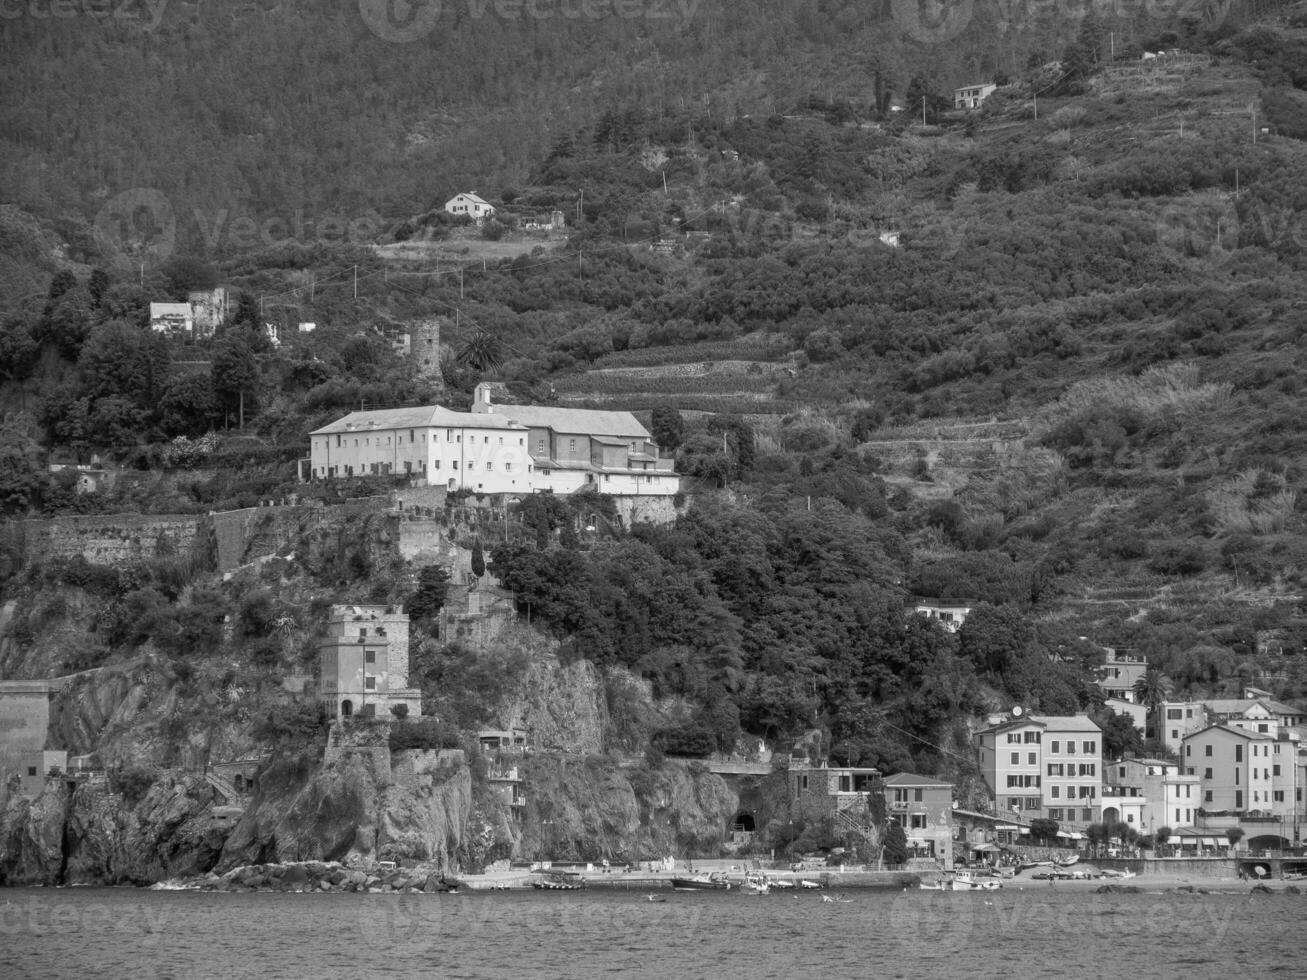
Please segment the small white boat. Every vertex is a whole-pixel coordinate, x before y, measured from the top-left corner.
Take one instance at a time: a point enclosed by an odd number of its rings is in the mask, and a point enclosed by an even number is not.
[[[967,869],[961,869],[954,872],[953,877],[949,883],[951,890],[964,891],[972,891],[976,890],[991,891],[1000,889],[1003,885],[997,878],[984,874],[979,874]]]
[[[798,882],[798,887],[802,889],[821,889],[823,886],[819,883],[807,879],[803,879]]]
[[[756,895],[770,893],[770,884],[764,875],[750,873],[746,874],[744,883],[741,887],[741,891],[745,894]]]
[[[1136,877],[1136,872],[1128,870],[1104,869],[1100,871],[1100,878],[1116,880],[1121,880]]]

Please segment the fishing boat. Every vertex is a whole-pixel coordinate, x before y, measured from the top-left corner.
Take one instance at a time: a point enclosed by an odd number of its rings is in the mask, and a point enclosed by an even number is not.
[[[722,873],[707,874],[707,873],[690,876],[672,877],[672,886],[674,890],[729,890],[731,884]]]
[[[801,879],[798,883],[798,888],[809,890],[821,889],[823,887],[821,883],[806,879]]]
[[[1058,867],[1062,867],[1063,868],[1072,866],[1078,863],[1080,859],[1078,854],[1074,854],[1057,859],[1052,863]]]
[[[966,869],[955,870],[953,877],[949,883],[950,890],[963,891],[971,891],[980,890],[989,891],[1001,889],[1002,883],[996,877]]]
[[[768,894],[771,888],[770,881],[763,875],[751,872],[746,874],[744,883],[741,888],[742,893],[751,895]]]
[[[533,888],[541,890],[579,890],[585,887],[585,879],[579,875],[560,872],[553,872],[530,882]]]

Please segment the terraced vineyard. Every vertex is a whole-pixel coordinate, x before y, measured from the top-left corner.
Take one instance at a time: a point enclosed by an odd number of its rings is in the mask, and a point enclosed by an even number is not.
[[[719,345],[704,345],[693,349],[698,359],[684,363],[667,360],[641,365],[612,365],[613,358],[604,359],[605,366],[559,380],[555,387],[561,402],[599,404],[617,403],[632,410],[646,410],[661,406],[675,407],[684,411],[719,412],[772,415],[790,411],[796,406],[790,399],[777,397],[777,384],[792,375],[793,370],[783,363],[742,359],[737,356],[731,359],[703,360],[706,350]],[[664,358],[676,348],[660,349]]]

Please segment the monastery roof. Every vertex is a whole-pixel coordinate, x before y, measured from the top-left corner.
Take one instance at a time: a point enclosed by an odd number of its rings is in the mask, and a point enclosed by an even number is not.
[[[416,407],[354,412],[310,433],[314,435],[362,431],[430,427],[496,429],[503,430],[512,429],[521,430],[523,426],[503,416],[456,412],[440,406],[422,406]]]
[[[583,434],[595,437],[604,436],[649,439],[651,434],[630,412],[503,404],[497,404],[483,417],[511,419],[531,428],[550,428],[557,432]]]

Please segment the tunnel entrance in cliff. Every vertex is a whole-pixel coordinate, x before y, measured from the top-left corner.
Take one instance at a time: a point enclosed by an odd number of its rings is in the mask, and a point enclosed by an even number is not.
[[[755,820],[752,812],[742,811],[734,817],[733,830],[737,832],[752,833],[755,831]]]

